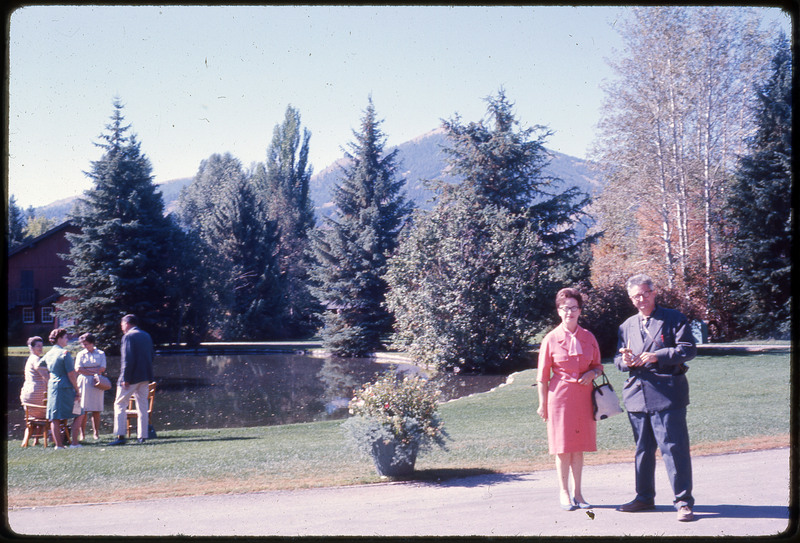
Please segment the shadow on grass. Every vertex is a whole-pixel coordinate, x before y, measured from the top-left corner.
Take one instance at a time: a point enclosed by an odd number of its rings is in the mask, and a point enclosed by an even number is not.
[[[245,436],[235,436],[217,437],[211,436],[207,437],[199,436],[158,436],[160,437],[147,439],[145,443],[141,444],[137,442],[136,438],[129,438],[126,443],[121,447],[145,447],[175,443],[204,442],[228,442],[258,439],[257,437]],[[86,442],[82,446],[91,448],[96,447],[110,447],[110,442],[105,441],[100,441],[96,442]]]
[[[154,444],[200,442],[214,442],[218,441],[223,442],[253,440],[259,438],[252,436],[232,436],[220,437],[210,436],[206,437],[200,436],[161,436],[157,438],[147,440],[145,445]]]
[[[453,486],[471,488],[480,486],[491,485],[514,481],[522,479],[524,475],[502,473],[482,468],[465,468],[449,469],[444,468],[438,469],[416,470],[411,476],[396,478],[394,480],[412,481],[435,484],[443,486]]]

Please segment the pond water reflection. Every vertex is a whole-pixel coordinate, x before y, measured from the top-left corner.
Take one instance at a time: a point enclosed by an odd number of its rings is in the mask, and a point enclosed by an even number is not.
[[[347,416],[347,404],[355,389],[389,368],[388,364],[369,359],[320,358],[299,354],[170,355],[156,355],[154,363],[157,389],[152,422],[157,431],[171,429],[237,427],[275,425],[343,418]],[[506,377],[502,375],[465,375],[437,374],[432,377],[441,389],[445,400],[489,390],[504,382]],[[23,432],[19,393],[23,381],[22,370],[26,357],[8,357],[8,438],[21,439]],[[115,392],[114,387],[105,393],[101,433],[111,433],[113,426],[113,400]],[[107,374],[115,385],[120,365],[119,358],[109,356]],[[420,372],[415,365],[396,363],[397,372]]]

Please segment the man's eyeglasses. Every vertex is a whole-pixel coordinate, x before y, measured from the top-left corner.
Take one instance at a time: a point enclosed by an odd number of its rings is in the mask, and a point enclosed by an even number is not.
[[[644,291],[640,293],[635,295],[631,295],[630,297],[635,300],[640,299],[649,298],[650,296],[653,292],[652,290],[647,290],[649,291]]]

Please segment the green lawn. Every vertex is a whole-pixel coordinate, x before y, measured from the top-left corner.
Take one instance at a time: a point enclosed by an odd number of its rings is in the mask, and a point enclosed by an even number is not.
[[[144,445],[106,446],[113,436],[107,435],[98,443],[87,442],[82,449],[57,451],[40,447],[21,448],[18,439],[7,443],[7,494],[10,506],[95,501],[101,496],[114,495],[118,499],[282,489],[367,483],[379,480],[369,459],[358,456],[350,447],[338,420],[282,426],[226,429],[159,431],[159,437]],[[790,421],[790,354],[750,354],[738,356],[700,356],[690,363],[691,403],[688,416],[690,433],[696,454],[788,445]],[[552,467],[553,460],[547,453],[546,427],[536,414],[535,369],[515,374],[512,382],[495,390],[442,404],[441,414],[450,437],[447,450],[434,449],[418,458],[415,478],[429,479],[486,472],[521,472]],[[587,464],[615,461],[632,462],[632,435],[626,415],[598,422],[598,452],[586,454]],[[605,370],[619,395],[625,376],[608,363]]]

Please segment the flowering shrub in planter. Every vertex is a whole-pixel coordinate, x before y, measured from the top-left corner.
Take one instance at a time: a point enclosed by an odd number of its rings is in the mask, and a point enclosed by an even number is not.
[[[406,475],[412,472],[417,454],[435,444],[443,447],[447,436],[437,412],[440,393],[429,381],[417,376],[397,377],[393,370],[385,373],[374,382],[363,385],[350,402],[349,409],[352,416],[343,425],[359,450],[373,458],[379,474],[389,476]]]

